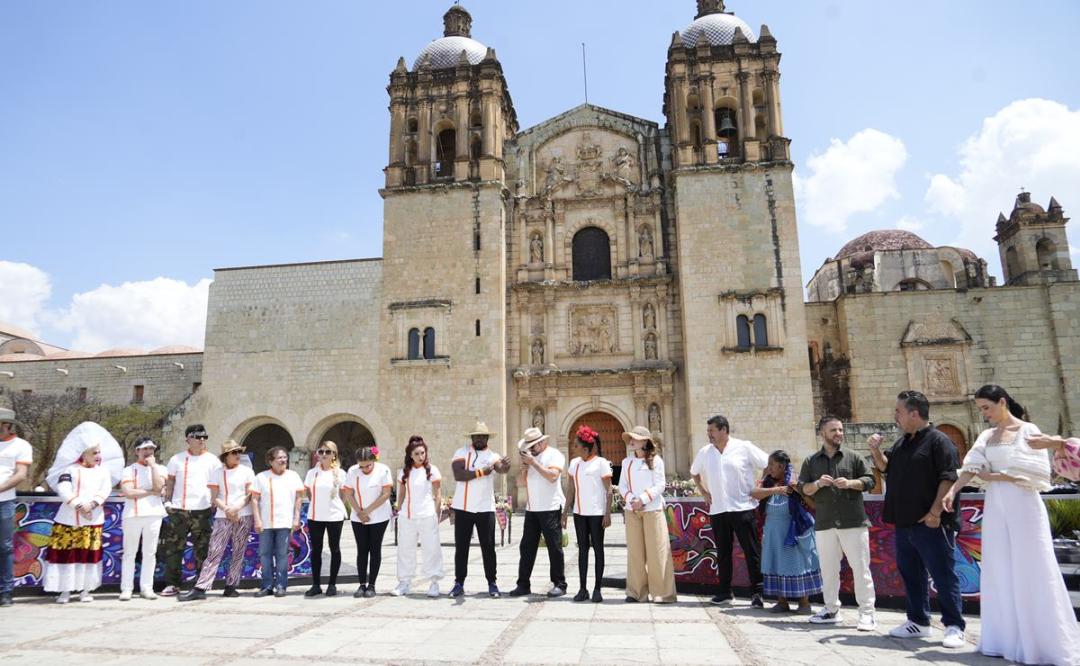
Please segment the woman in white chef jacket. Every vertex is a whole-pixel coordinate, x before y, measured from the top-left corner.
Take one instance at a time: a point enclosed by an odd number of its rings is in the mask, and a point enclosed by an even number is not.
[[[340,468],[337,445],[331,441],[324,441],[317,450],[318,464],[307,472],[304,484],[309,498],[308,517],[308,527],[311,540],[312,587],[304,593],[306,598],[322,595],[321,576],[324,535],[329,535],[329,548],[331,556],[329,582],[325,592],[325,596],[337,596],[336,582],[341,563],[340,537],[346,513],[341,494],[345,479],[345,472]]]
[[[364,446],[357,451],[357,463],[349,469],[341,494],[351,507],[351,525],[357,545],[356,565],[360,585],[354,594],[355,598],[375,596],[375,585],[381,565],[382,542],[392,514],[390,497],[393,486],[393,475],[388,465],[378,462],[379,450],[374,446]]]
[[[399,485],[398,502],[398,539],[397,572],[399,583],[393,592],[396,597],[408,594],[416,567],[416,544],[419,536],[423,557],[422,576],[430,580],[428,596],[434,598],[440,596],[439,581],[443,576],[443,561],[438,529],[441,511],[441,475],[437,467],[430,463],[428,448],[422,437],[414,434],[406,447],[404,464],[398,478]]]

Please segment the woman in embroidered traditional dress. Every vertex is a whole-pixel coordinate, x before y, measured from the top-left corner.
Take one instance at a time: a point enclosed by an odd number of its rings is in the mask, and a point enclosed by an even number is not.
[[[62,503],[54,519],[53,529],[45,558],[44,589],[51,592],[59,592],[58,603],[68,603],[72,591],[81,590],[80,600],[84,602],[94,601],[91,592],[101,585],[102,573],[102,527],[104,523],[104,504],[113,486],[110,470],[100,464],[100,446],[86,441],[76,463],[59,472],[56,489]]]
[[[978,650],[984,654],[1027,664],[1053,664],[1057,666],[1080,665],[1080,634],[1070,598],[1055,556],[1046,509],[1039,492],[1051,489],[1050,460],[1038,427],[1025,421],[1025,411],[1001,386],[985,385],[975,393],[976,406],[992,428],[982,432],[964,460],[960,476],[942,500],[942,509],[951,512],[961,489],[976,476],[987,482],[982,521],[982,549],[980,596],[982,630]]]
[[[766,516],[763,536],[761,565],[764,582],[763,594],[777,597],[777,602],[769,611],[776,613],[792,612],[788,600],[798,598],[799,604],[795,612],[808,615],[812,613],[808,595],[822,592],[822,579],[814,532],[814,524],[795,486],[797,478],[786,452],[779,450],[770,455],[766,472],[758,488],[751,491],[751,496],[760,501]]]

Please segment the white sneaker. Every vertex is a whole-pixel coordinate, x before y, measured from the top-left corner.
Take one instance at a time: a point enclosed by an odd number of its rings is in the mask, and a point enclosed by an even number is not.
[[[180,591],[177,586],[169,585],[164,588],[161,593],[161,596],[169,597],[178,595]]]
[[[148,600],[153,600],[158,599],[158,595],[150,589],[141,592],[141,598]]]
[[[65,591],[60,593],[60,594],[57,598],[57,603],[61,604],[65,604],[69,602],[71,594],[70,591]]]
[[[436,581],[432,581],[427,592],[427,596],[433,598],[438,598],[441,594],[439,587],[439,583]]]
[[[840,622],[840,617],[838,612],[830,612],[824,607],[808,618],[808,622],[815,624],[835,624]]]
[[[132,598],[132,591],[123,591],[119,594],[118,599],[120,601],[130,601]]]
[[[88,590],[83,590],[80,594],[79,598],[80,602],[91,602],[95,600]]]
[[[402,582],[392,590],[391,594],[396,597],[404,596],[408,594],[410,586],[409,583]]]
[[[922,626],[910,621],[908,621],[903,624],[890,630],[889,635],[898,638],[929,638],[932,634],[932,628],[929,626]]]
[[[874,613],[870,612],[860,612],[856,630],[863,631],[873,631],[877,629],[877,622]]]
[[[965,639],[964,632],[961,628],[953,626],[946,627],[942,644],[946,648],[955,649],[965,647]]]

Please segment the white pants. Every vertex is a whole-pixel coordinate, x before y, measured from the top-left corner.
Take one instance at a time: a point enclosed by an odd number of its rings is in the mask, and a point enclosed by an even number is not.
[[[120,590],[130,593],[133,589],[136,556],[141,538],[142,542],[142,560],[140,574],[140,590],[144,592],[153,591],[154,575],[156,564],[156,555],[163,516],[126,516],[122,519],[123,539],[123,548]]]
[[[869,535],[867,526],[855,528],[822,530],[815,533],[821,568],[823,587],[823,596],[826,610],[833,613],[839,612],[840,607],[839,596],[841,560],[845,555],[853,573],[854,589],[860,612],[873,613],[875,606],[875,590],[870,568]]]
[[[411,583],[415,574],[417,541],[418,537],[422,548],[423,564],[422,577],[437,581],[444,576],[442,551],[439,536],[438,520],[435,516],[410,519],[399,515],[397,520],[398,538],[397,567],[397,576],[400,583]]]

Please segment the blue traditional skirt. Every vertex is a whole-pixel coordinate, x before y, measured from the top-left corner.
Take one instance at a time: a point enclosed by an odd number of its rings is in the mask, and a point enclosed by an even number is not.
[[[818,553],[813,529],[797,537],[795,546],[789,546],[785,544],[792,518],[787,496],[772,496],[766,502],[766,521],[764,525],[761,564],[764,583],[764,591],[766,595],[795,599],[822,592],[822,583]]]

